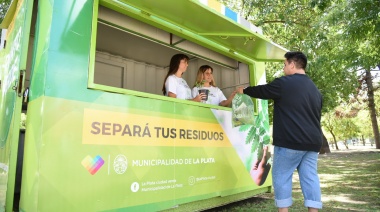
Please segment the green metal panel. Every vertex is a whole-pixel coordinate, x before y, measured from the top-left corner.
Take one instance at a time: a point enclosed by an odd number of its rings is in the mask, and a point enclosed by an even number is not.
[[[33,0],[20,0],[13,2],[10,10],[6,16],[6,19],[2,26],[8,29],[6,38],[8,45],[1,52],[1,64],[0,68],[1,78],[0,111],[0,173],[0,198],[0,210],[13,211],[13,201],[15,185],[16,166],[17,160],[18,144],[20,128],[21,110],[24,77],[26,66],[26,60],[28,49],[29,37]]]
[[[40,116],[29,119],[25,150],[25,166],[22,184],[23,185],[21,206],[24,211],[101,211],[155,211],[173,207],[180,204],[213,197],[229,195],[271,186],[271,179],[269,176],[264,185],[260,186],[255,185],[248,171],[255,154],[250,153],[251,145],[246,146],[244,136],[238,129],[232,130],[230,120],[227,115],[231,111],[220,111],[204,107],[199,107],[168,101],[158,101],[137,97],[127,98],[123,95],[104,92],[101,98],[92,103],[52,97],[41,97],[31,102],[29,111]],[[136,135],[120,137],[120,133],[114,136],[92,135],[87,132],[92,122],[102,120],[112,123],[127,123],[135,126],[150,127],[151,136],[140,137]],[[179,138],[171,145],[165,145],[170,139],[160,139],[161,133],[156,133],[157,126],[163,129],[186,129],[191,131],[201,128],[205,131],[223,132],[226,140],[201,140],[194,137]],[[180,165],[167,165],[137,166],[132,164],[132,160],[143,160],[145,159],[191,159],[193,165],[189,163]],[[103,158],[104,163],[97,173],[91,174],[82,165],[87,156],[94,157],[98,155]],[[184,187],[160,189],[157,185],[145,185],[145,182],[157,182],[167,179],[174,179]],[[128,159],[128,168],[121,174],[115,173],[114,164],[116,156],[122,154]],[[192,176],[198,177],[215,175],[215,179],[203,180],[193,185],[188,183],[188,178]],[[110,101],[124,102],[126,106],[131,101],[142,110],[129,107],[106,105]],[[198,163],[196,159],[215,157],[216,163]],[[139,192],[132,192],[132,185],[137,182],[140,186]],[[145,191],[141,188],[158,188],[157,190]],[[226,127],[223,131],[220,126]]]
[[[91,91],[87,90],[87,86],[89,65],[90,45],[92,28],[91,24],[93,13],[93,1],[80,0],[76,1],[70,0],[68,1],[40,1],[38,7],[39,12],[37,18],[35,38],[35,48],[34,52],[33,73],[31,77],[31,87],[30,100],[32,101],[37,98],[44,95],[51,96],[57,96],[62,98],[75,99],[83,101],[92,101],[97,98],[102,93],[98,91]]]

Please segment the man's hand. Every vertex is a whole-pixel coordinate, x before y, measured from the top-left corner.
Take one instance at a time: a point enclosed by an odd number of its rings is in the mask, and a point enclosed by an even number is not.
[[[243,87],[239,87],[236,91],[238,93],[243,94],[244,87],[243,89]]]

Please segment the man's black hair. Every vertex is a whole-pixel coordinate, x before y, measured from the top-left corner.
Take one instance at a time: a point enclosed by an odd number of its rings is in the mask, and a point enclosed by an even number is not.
[[[284,55],[288,62],[294,62],[297,68],[300,68],[306,70],[307,62],[307,58],[304,53],[303,53],[299,51],[294,51],[292,52],[288,52]]]

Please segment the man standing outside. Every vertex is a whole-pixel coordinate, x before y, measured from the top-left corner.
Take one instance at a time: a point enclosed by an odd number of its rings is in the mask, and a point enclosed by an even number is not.
[[[280,212],[287,211],[292,204],[292,178],[293,172],[297,169],[304,198],[304,205],[308,208],[308,212],[317,211],[322,208],[320,184],[317,169],[318,153],[322,144],[322,133],[320,124],[322,103],[322,95],[310,78],[305,73],[307,62],[306,56],[301,52],[287,52],[285,55],[284,67],[283,69],[285,76],[278,78],[268,84],[242,88],[238,88],[237,92],[246,94],[255,98],[274,100],[273,135],[274,154],[273,159],[273,168],[272,172],[275,200],[275,204],[278,208]]]

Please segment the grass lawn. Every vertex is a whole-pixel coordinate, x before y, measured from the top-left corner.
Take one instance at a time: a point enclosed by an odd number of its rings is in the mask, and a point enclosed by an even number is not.
[[[376,147],[366,147],[350,146],[351,150],[332,150],[332,153],[320,155],[318,164],[322,193],[323,211],[339,212],[340,211],[380,211],[380,150],[374,149]],[[249,199],[229,204],[225,206],[207,210],[209,212],[223,211],[227,212],[234,211],[278,211],[274,204],[274,193],[265,193]],[[303,205],[303,198],[298,178],[296,171],[293,177],[293,204],[289,210],[292,211],[308,211]]]

